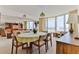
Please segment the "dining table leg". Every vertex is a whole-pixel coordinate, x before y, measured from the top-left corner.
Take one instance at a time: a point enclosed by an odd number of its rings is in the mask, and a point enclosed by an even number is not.
[[[30,54],[32,54],[32,42],[30,42],[30,47],[29,45],[30,49]]]
[[[26,53],[28,53],[28,42],[26,45]]]

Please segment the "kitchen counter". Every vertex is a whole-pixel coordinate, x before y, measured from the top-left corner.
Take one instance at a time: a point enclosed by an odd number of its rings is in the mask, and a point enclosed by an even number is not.
[[[56,53],[58,53],[65,54],[63,53],[68,54],[74,54],[79,53],[79,39],[75,39],[73,34],[72,36],[70,33],[67,33],[63,36],[59,38],[61,39],[57,39],[56,42]]]

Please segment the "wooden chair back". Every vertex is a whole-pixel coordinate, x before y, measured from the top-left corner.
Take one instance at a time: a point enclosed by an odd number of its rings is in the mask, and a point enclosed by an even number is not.
[[[50,40],[51,38],[51,33],[47,33],[46,40]]]
[[[12,43],[13,45],[17,45],[18,43],[17,37],[13,34],[12,37]]]

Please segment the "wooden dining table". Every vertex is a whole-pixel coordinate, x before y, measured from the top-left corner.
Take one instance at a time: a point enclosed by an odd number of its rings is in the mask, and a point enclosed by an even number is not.
[[[32,42],[37,41],[38,40],[40,35],[43,36],[41,35],[46,35],[48,33],[42,32],[38,32],[34,34],[33,32],[29,32],[27,33],[21,33],[17,36],[17,40],[20,42],[24,42],[23,43],[27,42],[29,44],[28,48],[30,48],[30,53],[32,53]]]

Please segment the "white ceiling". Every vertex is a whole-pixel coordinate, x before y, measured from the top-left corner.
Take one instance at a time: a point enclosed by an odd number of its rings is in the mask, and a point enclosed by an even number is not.
[[[45,13],[46,17],[49,17],[58,15],[66,13],[72,10],[77,9],[77,5],[1,5],[0,8],[0,12],[3,14],[13,16],[15,16],[22,17],[25,13],[27,18],[38,19],[41,12],[43,11]]]

